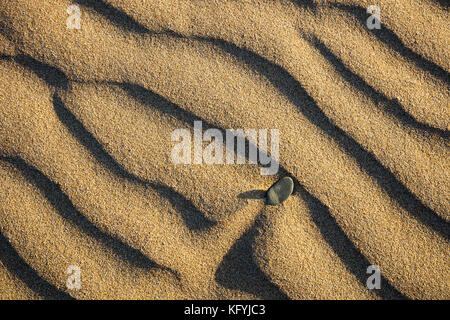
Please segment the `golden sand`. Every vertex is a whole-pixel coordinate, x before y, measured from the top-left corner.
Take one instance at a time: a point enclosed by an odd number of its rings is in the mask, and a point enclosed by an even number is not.
[[[368,30],[366,8],[374,3],[365,0],[249,1],[45,0],[0,0],[0,299],[327,299],[450,299],[449,193],[450,187],[449,107],[448,74],[450,68],[448,10],[433,0],[380,0],[382,29]],[[210,128],[279,129],[280,165],[279,175],[261,175],[257,165],[175,165],[171,160],[171,133],[178,128],[192,129],[195,120]],[[294,194],[279,206],[267,206],[262,198],[245,195],[260,194],[285,174],[294,178]],[[366,286],[368,266],[377,264],[382,274],[382,289],[370,291]],[[81,9],[81,29],[68,29],[66,9],[74,3]],[[67,288],[67,268],[73,264],[81,269],[81,290]]]

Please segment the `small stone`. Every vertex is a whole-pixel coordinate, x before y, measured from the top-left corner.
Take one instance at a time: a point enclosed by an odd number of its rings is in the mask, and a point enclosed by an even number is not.
[[[266,194],[267,200],[267,204],[272,205],[276,205],[281,203],[284,201],[292,194],[294,186],[294,183],[291,177],[285,177],[281,179],[280,179],[269,188]]]

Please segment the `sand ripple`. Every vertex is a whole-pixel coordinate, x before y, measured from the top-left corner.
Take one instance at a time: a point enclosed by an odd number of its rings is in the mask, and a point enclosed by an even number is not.
[[[433,1],[377,1],[382,10],[382,30],[368,30],[365,25],[367,1],[222,1],[219,8],[211,1],[76,0],[72,1],[51,0],[43,1],[14,0],[0,3],[0,247],[0,299],[99,299],[106,298],[137,299],[236,298],[259,299],[449,299],[450,295],[449,233],[450,229],[449,110],[448,13]],[[262,176],[256,165],[174,165],[170,159],[172,130],[191,127],[200,119],[206,128],[280,129],[280,171],[278,176]],[[294,193],[284,204],[271,208],[256,196],[285,174],[295,181]],[[382,289],[374,291],[366,289],[367,266],[378,265],[382,273]],[[78,265],[82,272],[82,290],[66,289],[67,266]],[[81,9],[81,30],[66,28],[66,8],[75,2]]]

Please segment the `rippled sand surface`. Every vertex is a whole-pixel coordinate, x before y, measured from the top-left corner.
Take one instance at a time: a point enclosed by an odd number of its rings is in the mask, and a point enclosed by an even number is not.
[[[366,8],[374,3],[364,0],[248,1],[44,0],[1,0],[0,9],[0,299],[450,299],[450,222],[449,69],[449,14],[444,1],[376,0],[381,10],[382,29],[368,30]],[[203,121],[204,128],[279,129],[280,170],[277,175],[261,175],[258,165],[175,165],[171,160],[172,132],[179,128],[193,129],[194,121]],[[293,195],[279,206],[267,206],[260,195],[282,176],[292,176],[295,186]],[[366,285],[368,266],[377,265],[381,272],[381,290],[369,290]],[[81,290],[67,289],[68,266],[78,266],[81,272]],[[75,4],[81,9],[81,29],[67,28],[68,6]]]

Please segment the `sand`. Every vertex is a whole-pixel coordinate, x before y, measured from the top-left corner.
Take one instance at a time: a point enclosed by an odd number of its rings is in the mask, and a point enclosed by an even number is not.
[[[274,1],[245,1],[45,0],[1,0],[0,11],[0,299],[450,299],[450,235],[449,50],[448,6],[435,1],[377,0],[381,12],[382,29],[368,30],[366,9],[373,1],[340,0]],[[202,121],[204,129],[279,129],[279,173],[263,176],[256,164],[173,164],[171,132],[181,128],[193,131],[194,121]],[[293,194],[279,206],[267,206],[263,192],[283,176],[291,176],[295,185]],[[80,8],[81,29],[67,28],[67,8],[75,3]],[[381,289],[367,289],[368,267],[375,264],[381,272]],[[77,266],[81,273],[81,289],[67,287],[68,266]]]

